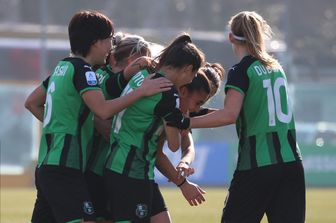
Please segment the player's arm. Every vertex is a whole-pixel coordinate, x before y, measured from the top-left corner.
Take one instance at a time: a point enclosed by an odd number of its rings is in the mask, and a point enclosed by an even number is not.
[[[227,125],[235,123],[238,117],[241,110],[244,98],[244,94],[234,89],[229,89],[227,92],[224,102],[224,108],[210,113],[206,115],[197,117],[191,118],[190,123],[190,128],[205,128],[218,127]]]
[[[39,121],[43,122],[44,110],[44,106],[46,99],[46,92],[47,90],[50,77],[49,75],[35,90],[34,88],[34,90],[27,98],[25,102],[25,106]]]
[[[156,158],[156,166],[159,171],[166,177],[180,188],[182,193],[185,198],[189,203],[192,206],[196,206],[201,203],[205,201],[203,194],[205,194],[205,191],[201,189],[198,185],[193,183],[189,181],[184,177],[178,177],[178,172],[163,151],[163,147],[165,138],[164,137],[160,137]]]
[[[201,107],[199,111],[197,112],[191,112],[189,113],[189,117],[193,117],[205,115],[215,111],[220,110],[216,108],[207,108]]]
[[[181,142],[181,137],[179,128],[177,126],[184,124],[186,120],[181,111],[178,109],[179,105],[179,96],[174,88],[169,91],[162,93],[161,99],[156,105],[154,109],[154,115],[163,119],[164,123],[164,128],[166,136],[167,144],[170,150],[174,152],[180,148]],[[169,125],[166,123],[174,123],[173,125]]]
[[[164,132],[159,138],[157,145],[156,164],[157,169],[166,177],[171,181],[177,185],[177,184],[182,183],[183,179],[178,179],[177,175],[177,171],[172,164],[166,155],[163,151],[163,147],[166,139],[166,136]]]
[[[180,148],[181,140],[181,136],[178,129],[174,127],[167,126],[165,122],[164,121],[164,125],[166,136],[168,148],[173,152],[175,152]]]
[[[39,121],[43,122],[44,108],[44,106],[46,98],[46,92],[43,86],[39,86],[28,96],[25,102],[25,106]]]
[[[177,185],[181,184],[184,181],[185,177],[181,177],[181,178],[178,177],[178,173],[177,171],[166,155],[163,151],[163,144],[165,143],[159,143],[156,157],[156,168],[170,181]]]
[[[207,128],[223,126],[235,123],[239,115],[244,101],[244,97],[249,87],[249,79],[245,70],[238,68],[240,67],[235,67],[234,69],[230,69],[228,76],[226,85],[225,90],[226,96],[224,100],[224,108],[203,116],[197,117],[192,118],[190,122],[190,128]]]
[[[165,121],[165,130],[167,135],[166,137],[168,142],[168,146],[171,150],[175,152],[180,147],[181,143],[181,136],[185,135],[184,133],[182,134],[181,130],[186,130],[189,126],[189,122],[190,122],[189,118],[184,116],[181,111],[177,108],[173,108],[173,109],[168,115],[164,117]]]
[[[136,101],[143,97],[152,95],[161,92],[169,90],[173,84],[169,80],[165,78],[161,78],[151,79],[154,75],[150,75],[145,78],[142,85],[129,93],[125,95],[115,99],[111,100],[105,100],[104,96],[101,90],[90,90],[86,91],[81,95],[86,105],[89,107],[92,112],[100,118],[105,120],[110,118],[114,115],[127,107]]]
[[[105,140],[109,141],[110,132],[112,123],[112,119],[104,120],[101,119],[95,115],[94,118],[94,124],[95,128],[98,132],[99,134],[103,136]]]
[[[195,150],[192,135],[190,132],[186,135],[182,135],[181,138],[181,150],[182,154],[181,159],[176,168],[178,172],[178,177],[182,176],[187,177],[193,174],[195,171],[193,167],[191,167],[191,163],[192,163],[195,157]]]

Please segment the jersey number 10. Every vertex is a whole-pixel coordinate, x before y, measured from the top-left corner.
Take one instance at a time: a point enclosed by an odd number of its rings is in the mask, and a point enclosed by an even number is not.
[[[280,77],[275,80],[273,87],[270,79],[263,80],[263,87],[266,88],[267,92],[268,107],[269,121],[269,126],[276,126],[276,122],[275,115],[279,121],[283,123],[289,123],[292,119],[293,114],[289,103],[287,87],[285,79],[281,77]],[[285,88],[285,94],[281,96],[284,96],[283,100],[286,100],[287,106],[287,114],[284,113],[282,107],[280,90],[281,86]]]

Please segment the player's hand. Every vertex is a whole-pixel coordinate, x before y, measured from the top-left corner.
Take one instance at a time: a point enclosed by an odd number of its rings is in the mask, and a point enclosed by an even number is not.
[[[124,76],[124,77],[126,80],[130,80],[133,76],[141,70],[146,69],[151,72],[154,71],[154,66],[155,68],[156,64],[152,58],[145,56],[143,56],[136,59],[127,66],[125,68],[123,72]]]
[[[193,174],[194,174],[195,171],[193,167],[191,167],[189,163],[181,161],[180,161],[178,165],[177,164],[176,168],[178,172],[178,174],[177,178],[179,179],[183,177],[187,177]]]
[[[163,77],[152,79],[150,78],[154,77],[155,74],[151,74],[145,78],[142,84],[138,89],[139,93],[143,96],[150,96],[155,94],[158,93],[170,90],[173,85],[173,83],[169,80],[167,78]]]
[[[180,133],[181,137],[187,137],[188,135],[191,131],[191,130],[189,127],[188,129],[184,129],[180,130]]]
[[[191,206],[196,206],[205,202],[205,199],[203,195],[207,193],[196,184],[188,181],[187,179],[186,182],[180,186],[182,193],[185,198]]]
[[[96,116],[94,116],[94,124],[95,128],[98,132],[99,134],[103,136],[103,138],[107,141],[109,141],[110,136],[110,132],[112,123],[112,121],[111,119],[107,120],[103,120]]]
[[[151,57],[143,56],[142,56],[138,58],[131,63],[124,69],[124,73],[129,74],[134,74],[138,72],[143,69],[148,68],[146,67],[150,68],[153,67],[155,63]]]

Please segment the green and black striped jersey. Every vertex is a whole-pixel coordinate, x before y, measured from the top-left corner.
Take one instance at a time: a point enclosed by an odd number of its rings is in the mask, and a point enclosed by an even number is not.
[[[296,142],[296,135],[294,118],[288,94],[287,80],[283,69],[270,69],[261,64],[261,62],[251,56],[246,56],[237,64],[232,67],[228,74],[228,79],[225,88],[226,93],[230,89],[234,89],[240,92],[244,95],[244,100],[240,114],[236,123],[237,132],[239,137],[239,151],[237,167],[238,170],[246,170],[263,166],[293,161],[302,159],[299,148]]]
[[[38,161],[38,166],[45,165],[55,165],[68,167],[78,169],[84,171],[86,166],[88,151],[91,147],[93,132],[93,116],[89,109],[85,104],[81,96],[85,92],[91,90],[100,90],[96,76],[96,74],[92,71],[91,66],[80,58],[65,58],[58,63],[52,75],[43,82],[43,86],[47,89],[43,126]]]
[[[111,170],[131,178],[140,179],[154,179],[154,170],[158,139],[163,130],[163,120],[170,122],[181,122],[184,118],[179,109],[179,95],[174,87],[171,90],[143,98],[134,103],[130,106],[119,113],[114,118],[110,138],[111,150],[106,167]],[[142,70],[133,77],[129,82],[121,95],[125,95],[142,85],[144,79],[148,74],[147,70]],[[157,73],[154,78],[162,76],[161,74]]]
[[[123,71],[117,73],[113,73],[111,67],[108,65],[97,70],[96,73],[98,80],[99,85],[101,88],[106,100],[110,100],[119,97],[122,91],[125,87],[127,85],[127,81],[124,77]],[[104,164],[105,164],[109,149],[109,141],[107,140],[95,130],[94,135],[91,153],[90,152],[87,168],[91,171],[98,175],[103,176]]]

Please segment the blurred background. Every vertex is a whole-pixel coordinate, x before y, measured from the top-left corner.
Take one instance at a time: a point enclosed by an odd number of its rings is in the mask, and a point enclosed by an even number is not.
[[[236,0],[232,1],[218,0],[94,0],[56,0],[0,0],[0,162],[1,188],[34,185],[33,173],[38,152],[40,125],[24,107],[24,101],[28,94],[44,79],[51,73],[57,61],[69,55],[69,46],[67,34],[67,25],[74,13],[82,9],[92,9],[101,11],[113,20],[116,30],[141,35],[149,41],[165,45],[181,32],[189,32],[195,44],[204,51],[209,62],[219,62],[228,70],[236,61],[227,38],[227,22],[231,16],[242,10],[255,10],[267,20],[273,29],[274,37],[267,45],[269,51],[280,61],[287,73],[297,126],[297,138],[303,155],[307,187],[336,187],[336,34],[336,0],[328,0],[281,1],[275,0]],[[195,142],[197,157],[193,165],[198,172],[191,178],[200,185],[209,186],[228,186],[235,166],[237,154],[237,138],[234,126],[221,128],[194,130],[193,135]],[[221,90],[206,106],[222,108],[224,99],[223,84]],[[157,172],[157,180],[160,184],[172,185]],[[167,152],[171,160],[175,162],[180,158],[180,154],[172,154]]]

